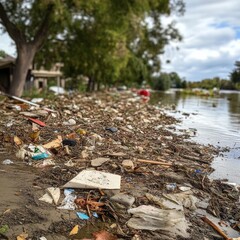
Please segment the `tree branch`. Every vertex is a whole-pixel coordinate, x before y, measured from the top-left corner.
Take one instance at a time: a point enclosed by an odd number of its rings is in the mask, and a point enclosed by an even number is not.
[[[35,35],[33,42],[32,40],[33,45],[37,47],[37,49],[39,49],[43,43],[47,36],[49,32],[50,24],[50,19],[51,15],[53,12],[54,4],[50,4],[47,8],[44,19],[41,24]]]
[[[17,46],[20,41],[23,42],[25,41],[25,38],[15,24],[10,21],[2,4],[1,2],[0,5],[0,18],[4,27],[6,28],[6,30],[11,38],[13,39]]]

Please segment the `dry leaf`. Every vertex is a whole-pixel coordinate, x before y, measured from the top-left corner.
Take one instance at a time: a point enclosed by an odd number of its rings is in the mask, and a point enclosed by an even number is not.
[[[117,237],[116,237],[108,232],[104,230],[101,231],[93,233],[93,235],[96,239],[94,240],[117,240]]]
[[[20,234],[18,237],[17,235],[17,240],[26,240],[28,238],[28,234],[27,233],[24,233]]]
[[[69,236],[74,235],[76,235],[78,233],[79,229],[79,225],[75,225],[77,226],[74,226],[69,235]]]
[[[34,142],[38,141],[39,137],[41,131],[40,130],[36,130],[38,131],[35,131],[31,133],[30,134],[29,136],[33,142]]]
[[[19,137],[15,136],[14,137],[14,141],[16,145],[22,145],[23,143],[21,139]]]
[[[53,148],[57,148],[62,146],[62,137],[60,136],[58,136],[58,138],[48,143],[43,145],[44,148],[48,149]]]

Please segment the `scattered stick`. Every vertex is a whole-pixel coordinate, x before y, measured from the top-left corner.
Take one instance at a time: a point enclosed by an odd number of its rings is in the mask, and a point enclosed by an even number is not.
[[[198,158],[198,157],[186,155],[180,154],[180,157],[190,160],[196,162],[196,161],[202,163],[206,164],[210,164],[210,162],[208,161],[203,160]]]
[[[216,225],[209,219],[205,216],[201,218],[203,221],[207,223],[216,231],[223,237],[224,237],[225,240],[231,240],[231,238],[230,238]]]
[[[146,163],[154,164],[159,165],[167,166],[171,166],[174,164],[170,163],[162,162],[158,161],[148,160],[138,159],[137,162]]]
[[[1,91],[0,90],[0,95],[3,95],[18,101],[29,104],[33,106],[40,107],[38,108],[42,107],[40,105],[24,99],[11,95],[8,94]],[[57,111],[44,107],[42,108],[45,110],[51,112],[57,112]]]

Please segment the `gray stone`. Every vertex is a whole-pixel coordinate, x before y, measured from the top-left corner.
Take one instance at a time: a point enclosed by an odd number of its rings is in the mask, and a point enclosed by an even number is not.
[[[133,204],[135,202],[135,198],[133,196],[121,193],[117,194],[110,198],[111,201],[121,204],[128,208],[130,208]]]
[[[100,166],[106,162],[110,160],[110,158],[97,158],[92,160],[91,161],[91,166],[95,167],[99,167]]]

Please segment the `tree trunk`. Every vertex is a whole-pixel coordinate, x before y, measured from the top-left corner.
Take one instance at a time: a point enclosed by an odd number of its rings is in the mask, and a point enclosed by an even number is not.
[[[91,91],[92,79],[93,78],[89,77],[88,80],[86,91],[89,92]]]
[[[21,96],[23,92],[26,79],[28,71],[30,68],[34,57],[36,52],[35,48],[26,44],[18,48],[18,55],[16,61],[16,65],[13,73],[13,77],[9,93],[12,95],[20,97]]]

